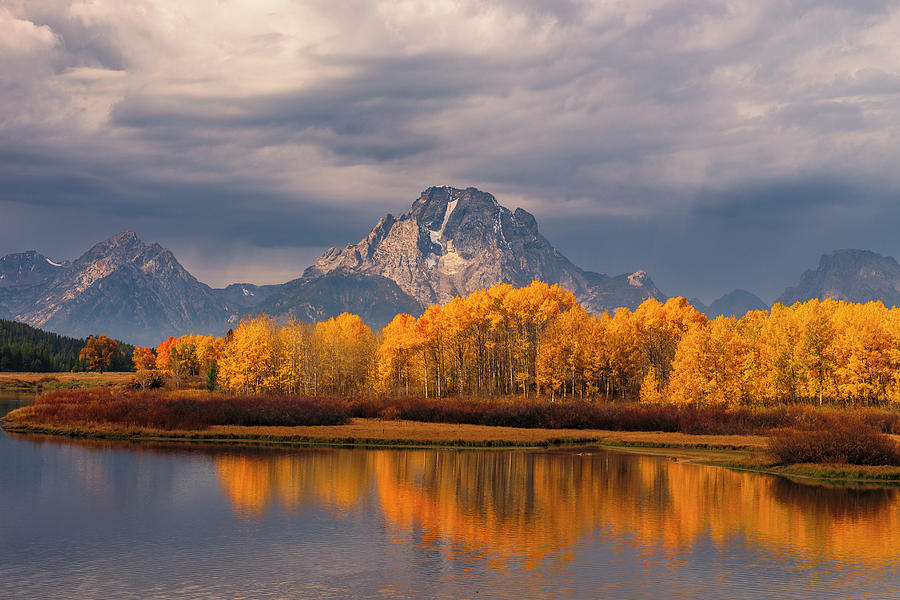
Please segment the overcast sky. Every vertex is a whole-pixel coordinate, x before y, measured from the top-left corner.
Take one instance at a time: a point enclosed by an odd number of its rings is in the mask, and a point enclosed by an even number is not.
[[[663,292],[710,299],[741,286],[771,301],[830,249],[856,246],[900,257],[898,182],[900,175],[900,3],[874,1],[622,1],[426,2],[243,0],[117,1],[0,0],[0,255],[34,248],[54,258],[73,258],[100,240],[126,228],[169,247],[199,279],[217,285],[239,280],[268,284],[296,277],[325,247],[359,241],[385,212],[404,213],[422,190],[431,185],[474,186],[494,194],[503,205],[531,210],[548,239],[581,267],[611,274],[646,269]]]

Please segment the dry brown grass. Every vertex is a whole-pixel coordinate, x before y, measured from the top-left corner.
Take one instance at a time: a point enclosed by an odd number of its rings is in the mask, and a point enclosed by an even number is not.
[[[63,427],[50,423],[37,423],[30,419],[16,420],[16,413],[11,413],[5,425],[9,430],[29,430],[38,432],[101,438],[134,437],[204,440],[238,440],[295,443],[307,442],[328,443],[355,443],[376,442],[414,444],[451,444],[456,442],[475,445],[544,445],[560,442],[593,442],[611,445],[658,447],[760,449],[766,446],[766,437],[750,435],[692,435],[664,432],[626,432],[601,430],[521,428],[462,424],[430,423],[396,420],[389,421],[355,418],[345,425],[299,426],[214,426],[199,430],[167,430],[93,423],[75,427]]]
[[[101,374],[94,372],[69,372],[49,373],[27,372],[2,372],[0,376],[0,390],[19,391],[31,391],[36,392],[43,391],[81,389],[95,387],[106,387],[124,385],[134,374],[130,372],[106,372]]]

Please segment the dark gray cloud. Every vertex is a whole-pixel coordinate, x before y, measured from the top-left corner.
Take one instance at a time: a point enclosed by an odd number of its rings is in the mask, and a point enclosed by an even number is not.
[[[665,292],[712,297],[741,286],[773,299],[825,250],[856,245],[900,256],[896,202],[900,93],[900,55],[895,42],[900,15],[892,2],[663,1],[647,0],[611,4],[571,1],[404,3],[317,1],[221,2],[9,0],[0,10],[0,221],[0,254],[35,246],[61,258],[71,257],[99,239],[125,228],[170,245],[206,280],[277,278],[300,270],[324,247],[355,241],[385,212],[402,212],[427,185],[476,185],[535,213],[549,239],[586,268],[613,273],[645,267]]]

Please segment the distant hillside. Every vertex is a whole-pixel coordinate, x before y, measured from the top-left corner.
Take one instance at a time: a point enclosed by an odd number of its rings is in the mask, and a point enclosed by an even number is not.
[[[0,372],[52,372],[80,370],[82,366],[78,355],[85,344],[85,339],[72,338],[44,331],[22,323],[0,319]],[[133,368],[131,357],[133,346],[119,342],[120,356],[109,369],[113,371],[127,371]]]
[[[691,302],[695,309],[703,313],[710,319],[720,316],[734,316],[741,318],[748,312],[754,310],[767,310],[770,308],[764,301],[754,294],[747,291],[738,289],[726,294],[707,306],[695,298]]]

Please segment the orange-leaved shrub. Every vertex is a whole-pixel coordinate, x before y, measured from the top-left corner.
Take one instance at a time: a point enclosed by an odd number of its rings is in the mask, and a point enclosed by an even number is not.
[[[832,423],[827,427],[816,429],[802,429],[786,428],[774,430],[770,435],[769,450],[781,464],[817,463],[824,464],[887,465],[900,466],[900,445],[889,437],[881,433],[860,418],[849,417]]]

